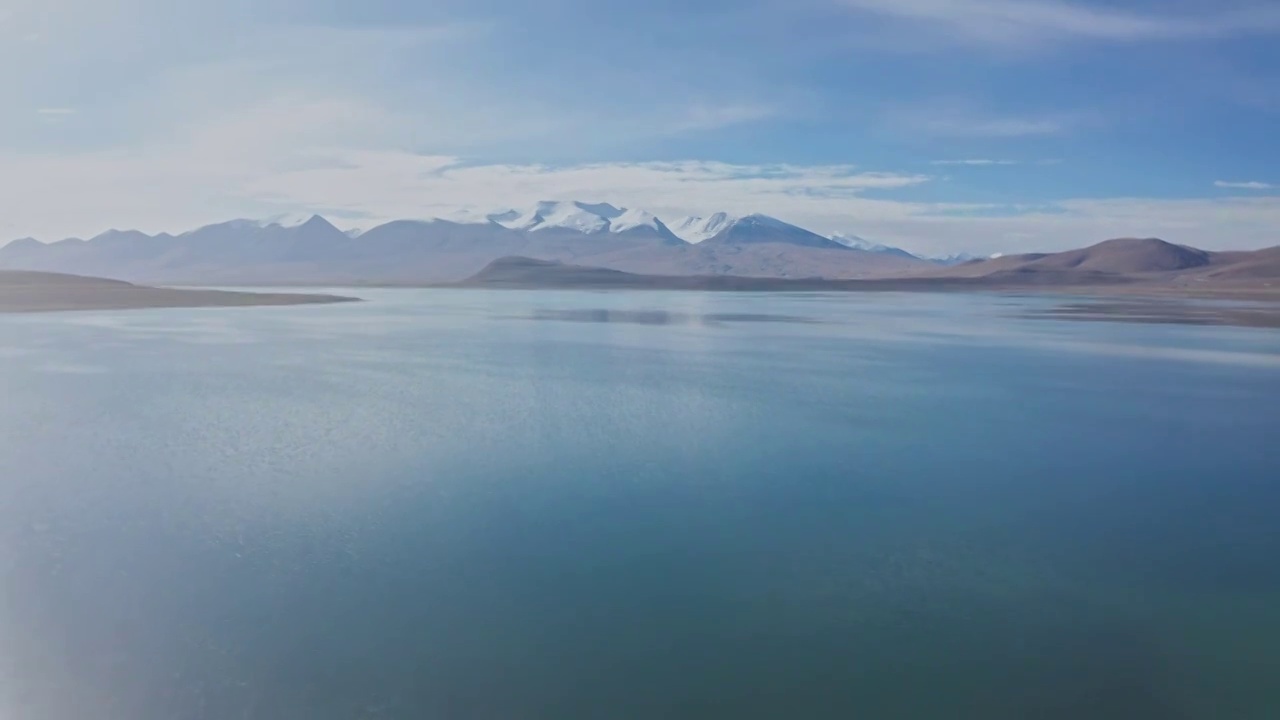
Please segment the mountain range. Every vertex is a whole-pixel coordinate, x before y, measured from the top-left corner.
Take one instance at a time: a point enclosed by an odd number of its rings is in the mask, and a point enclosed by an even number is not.
[[[649,212],[599,203],[548,200],[523,209],[484,214],[465,214],[446,219],[392,221],[362,232],[344,232],[320,216],[279,218],[267,221],[233,220],[174,235],[150,235],[134,230],[110,230],[88,240],[70,239],[47,244],[28,238],[0,247],[0,269],[69,273],[156,284],[253,285],[430,284],[462,282],[501,258],[518,257],[560,265],[613,270],[646,277],[725,277],[814,280],[921,279],[933,284],[1023,286],[1141,283],[1189,286],[1270,286],[1280,275],[1280,247],[1250,252],[1210,252],[1151,238],[1115,239],[1073,251],[974,258],[964,255],[930,260],[853,235],[826,236],[763,214],[733,216],[725,213],[676,219],[669,224]]]
[[[343,232],[321,216],[278,218],[266,221],[232,220],[177,234],[150,235],[134,230],[110,230],[87,240],[69,239],[46,244],[27,237],[0,248],[0,268],[86,274],[140,282],[183,284],[304,284],[456,281],[470,276],[495,259],[512,255],[601,266],[639,273],[686,275],[718,274],[763,277],[868,277],[921,271],[936,265],[903,250],[872,243],[851,235],[826,236],[760,213],[734,217],[726,213],[676,219],[669,225],[651,213],[607,204],[572,201],[543,201],[524,209],[423,220],[397,220],[360,232]]]

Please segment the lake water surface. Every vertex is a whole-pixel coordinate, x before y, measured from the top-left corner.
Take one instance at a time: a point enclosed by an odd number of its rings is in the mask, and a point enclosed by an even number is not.
[[[0,717],[4,720],[693,718],[1276,719],[1280,709],[1280,331],[1026,319],[1053,299],[980,296],[419,291],[360,291],[371,301],[352,305],[0,316]]]

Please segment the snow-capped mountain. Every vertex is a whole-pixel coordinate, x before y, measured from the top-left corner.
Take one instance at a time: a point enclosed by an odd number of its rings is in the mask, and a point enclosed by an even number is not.
[[[674,233],[689,243],[696,244],[713,241],[722,244],[759,243],[780,243],[816,247],[841,248],[841,244],[800,227],[763,214],[754,214],[738,217],[721,212],[705,217],[694,216],[680,219],[671,226]]]
[[[830,239],[846,247],[874,253],[893,255],[906,258],[917,258],[918,256],[902,249],[869,241],[857,235],[836,233],[830,236]]]
[[[543,201],[523,210],[510,210],[487,214],[486,220],[510,229],[532,232],[557,231],[570,231],[590,235],[607,233],[657,237],[667,242],[681,242],[657,216],[644,210],[619,208],[607,203],[586,203],[575,201]]]
[[[590,234],[608,231],[612,220],[622,215],[624,211],[606,203],[591,204],[574,201],[542,201],[523,211],[509,211],[492,215],[490,219],[510,229],[530,231],[543,231],[555,229],[565,229]]]
[[[711,245],[779,244],[828,249],[848,249],[842,245],[816,233],[766,215],[752,214],[727,222],[718,233],[702,242]]]
[[[707,217],[690,216],[682,218],[674,222],[670,227],[673,233],[688,243],[696,244],[708,239],[712,238],[738,219],[723,212],[718,212]]]
[[[635,209],[628,209],[610,220],[609,231],[615,233],[621,233],[639,229],[647,229],[657,232],[670,232],[663,222],[653,214],[643,210]]]

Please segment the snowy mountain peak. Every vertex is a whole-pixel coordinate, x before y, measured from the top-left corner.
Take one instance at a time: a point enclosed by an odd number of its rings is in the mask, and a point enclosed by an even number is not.
[[[742,225],[788,231],[801,229],[799,227],[770,216],[757,213],[744,216],[733,223],[734,226]]]
[[[672,241],[679,240],[656,215],[643,210],[620,208],[607,203],[588,203],[577,201],[543,201],[523,210],[508,210],[484,215],[487,221],[499,224],[510,229],[534,232],[549,230],[569,230],[587,234],[610,233],[629,233],[646,230]]]
[[[727,223],[722,230],[703,242],[720,246],[731,246],[761,244],[779,244],[831,249],[846,249],[842,245],[803,228],[767,215],[751,214]]]
[[[545,204],[553,205],[559,207],[567,204],[586,212],[609,219],[615,218],[623,214],[625,210],[615,207],[608,203],[585,203],[577,201],[573,201],[568,203],[560,202],[544,201]]]
[[[840,233],[836,233],[829,236],[834,241],[851,248],[872,251],[877,248],[882,248],[886,246],[876,244],[856,235]]]
[[[640,228],[649,228],[660,232],[665,229],[665,225],[654,214],[638,209],[627,209],[611,219],[609,230],[618,233]]]
[[[737,218],[722,212],[718,212],[705,218],[694,216],[682,218],[669,226],[673,233],[687,242],[695,244],[713,237],[720,232],[737,221]]]
[[[312,213],[288,213],[269,218],[259,222],[259,227],[268,227],[275,225],[285,228],[292,228],[310,225],[329,224],[326,220],[320,216]]]
[[[914,254],[899,248],[873,242],[856,235],[838,233],[830,236],[831,240],[850,248],[880,254],[893,255],[906,258],[917,258]]]
[[[672,231],[678,236],[690,243],[697,243],[705,241],[729,231],[747,233],[763,231],[780,234],[809,236],[813,234],[802,228],[767,215],[757,213],[736,217],[723,212],[718,212],[707,217],[685,217],[672,226]]]
[[[611,220],[623,214],[622,210],[606,203],[594,204],[571,201],[542,201],[523,211],[510,211],[489,216],[491,220],[511,229],[538,231],[554,229],[567,229],[589,234],[599,233],[608,230]]]

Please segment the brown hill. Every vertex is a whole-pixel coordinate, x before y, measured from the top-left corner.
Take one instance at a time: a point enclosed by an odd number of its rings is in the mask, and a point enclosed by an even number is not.
[[[1213,265],[1203,274],[1206,278],[1225,281],[1246,280],[1280,280],[1280,246],[1252,252],[1215,253]]]
[[[1198,249],[1177,245],[1155,238],[1119,238],[1105,241],[1089,247],[1045,256],[1029,263],[1031,267],[1060,270],[1074,269],[1116,274],[1176,271],[1210,265],[1210,254]]]
[[[974,260],[949,267],[938,268],[925,271],[924,275],[931,277],[977,278],[1000,272],[1017,270],[1033,261],[1046,257],[1046,254],[1020,254],[1018,255],[1008,255],[995,258]]]
[[[1106,241],[1084,248],[1057,253],[1014,255],[967,263],[929,274],[941,277],[987,277],[1000,273],[1014,272],[1023,274],[1044,273],[1061,275],[1079,274],[1121,276],[1184,271],[1211,266],[1214,254],[1202,250],[1174,244],[1155,238],[1121,238]]]

